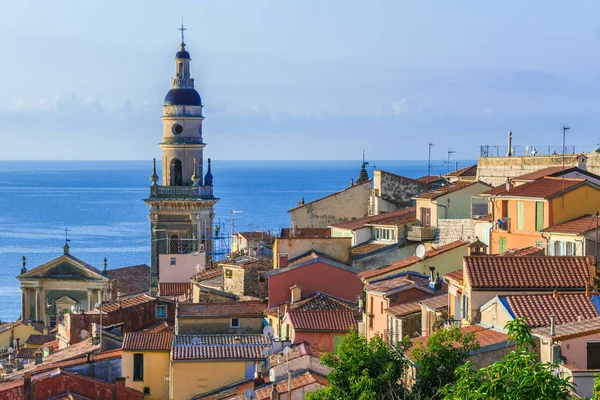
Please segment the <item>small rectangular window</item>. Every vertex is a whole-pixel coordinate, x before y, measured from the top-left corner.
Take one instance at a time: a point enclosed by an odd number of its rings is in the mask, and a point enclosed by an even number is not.
[[[150,389],[150,387],[144,387],[143,390],[143,394],[145,395],[149,395],[151,394]]]
[[[170,265],[176,265],[176,259],[175,257],[171,257],[170,260]]]
[[[166,318],[167,316],[167,306],[163,305],[157,305],[156,308],[156,318]]]
[[[143,354],[137,353],[135,355],[134,353],[133,380],[136,381],[143,381],[143,377],[144,373],[143,368],[143,363],[144,359]]]
[[[264,272],[259,272],[259,282],[264,282],[266,281],[264,273],[265,274]]]
[[[231,318],[230,321],[230,327],[233,328],[239,328],[240,326],[240,322],[239,318]]]
[[[230,269],[225,269],[225,277],[229,279],[233,278],[232,277],[232,270]]]

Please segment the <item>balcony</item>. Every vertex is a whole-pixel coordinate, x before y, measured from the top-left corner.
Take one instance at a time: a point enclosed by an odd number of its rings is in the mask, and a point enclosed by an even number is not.
[[[495,226],[496,230],[501,231],[510,232],[510,218],[508,217],[502,217],[495,221]]]
[[[431,226],[427,227],[417,226],[412,226],[408,232],[407,239],[411,241],[417,241],[434,240],[436,228]]]
[[[157,185],[150,187],[150,199],[155,199],[183,198],[214,199],[212,186],[163,186]]]

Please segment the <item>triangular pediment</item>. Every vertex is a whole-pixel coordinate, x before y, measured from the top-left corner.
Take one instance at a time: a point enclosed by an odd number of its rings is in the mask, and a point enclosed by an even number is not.
[[[18,276],[18,280],[42,279],[65,280],[76,280],[107,281],[108,279],[101,274],[97,269],[86,263],[76,258],[69,255],[63,255],[47,263],[34,268]]]
[[[65,295],[53,301],[56,303],[67,305],[77,305],[78,303],[78,301],[68,296]]]

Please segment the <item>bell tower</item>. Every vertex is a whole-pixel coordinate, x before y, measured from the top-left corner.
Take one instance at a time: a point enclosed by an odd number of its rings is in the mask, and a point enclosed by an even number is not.
[[[188,282],[198,268],[202,269],[210,260],[213,248],[212,241],[212,230],[214,218],[214,206],[218,200],[213,194],[213,179],[209,158],[206,177],[202,180],[203,166],[203,150],[206,145],[203,141],[202,123],[204,119],[202,111],[203,107],[200,95],[194,88],[194,80],[191,76],[191,59],[184,40],[185,29],[182,24],[180,49],[175,56],[175,75],[172,79],[170,88],[165,97],[162,116],[163,128],[162,140],[159,144],[162,152],[161,164],[162,168],[161,185],[156,170],[156,158],[154,162],[153,173],[151,177],[150,197],[144,200],[150,207],[151,235],[151,294],[156,295],[160,283]]]

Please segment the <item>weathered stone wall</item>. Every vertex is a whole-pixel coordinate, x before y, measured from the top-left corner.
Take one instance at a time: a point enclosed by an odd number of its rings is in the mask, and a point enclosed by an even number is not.
[[[526,157],[522,156],[504,157],[481,157],[478,161],[478,179],[484,182],[497,186],[506,182],[507,177],[511,178],[528,173],[536,171],[540,169],[552,166],[562,166],[563,162],[562,155],[543,155],[545,156]],[[600,153],[585,153],[588,158],[587,163],[587,170],[596,174],[600,174]],[[577,162],[576,155],[565,155],[565,165],[570,166],[575,166]]]
[[[438,231],[436,235],[436,244],[443,245],[458,240],[469,241],[473,241],[475,237],[475,222],[470,219],[440,219],[438,222]]]
[[[239,318],[240,324],[239,328],[230,328],[230,317],[225,317],[223,318],[180,318],[178,322],[178,333],[181,334],[258,334],[262,333],[263,325],[263,317],[258,317],[253,318],[247,317],[243,317]]]
[[[405,258],[415,255],[416,248],[420,243],[412,243],[400,246],[396,244],[387,248],[382,251],[360,256],[354,257],[352,261],[352,266],[361,271],[374,269],[388,265]]]
[[[324,228],[336,223],[354,219],[362,218],[368,215],[368,207],[372,184],[370,179],[369,181],[349,187],[341,191],[337,192],[301,206],[288,210],[291,217],[291,223],[296,225],[297,228]]]
[[[374,170],[373,186],[374,190],[370,200],[370,215],[377,215],[384,212],[390,212],[402,208],[411,206],[413,202],[412,198],[428,190],[430,186],[415,180],[380,170]]]

